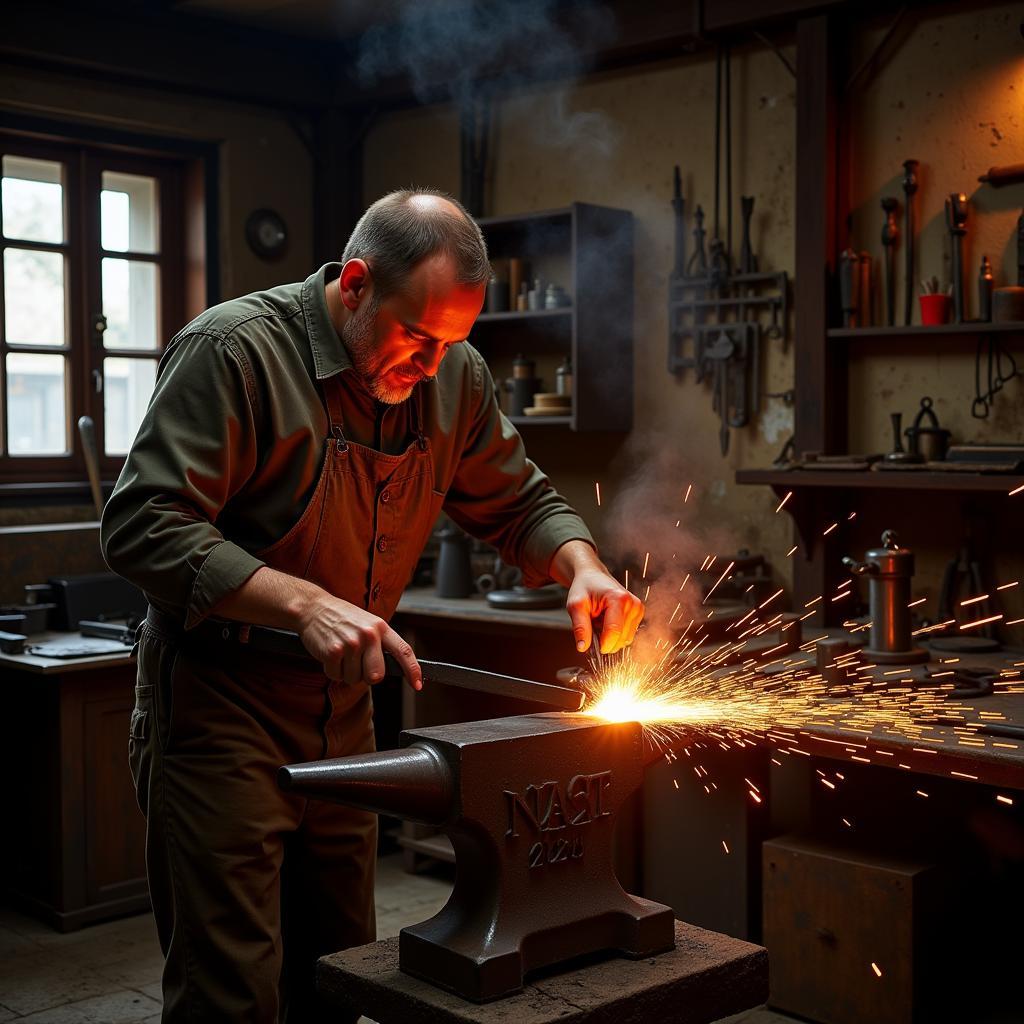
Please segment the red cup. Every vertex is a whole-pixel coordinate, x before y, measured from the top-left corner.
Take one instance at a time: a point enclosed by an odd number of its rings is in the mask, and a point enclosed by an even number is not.
[[[928,326],[935,326],[948,323],[951,303],[951,297],[941,293],[925,294],[919,296],[922,324]]]

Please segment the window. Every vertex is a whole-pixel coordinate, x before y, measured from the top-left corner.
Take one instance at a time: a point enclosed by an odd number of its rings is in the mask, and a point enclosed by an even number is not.
[[[85,475],[76,421],[85,414],[94,419],[103,475],[116,475],[147,407],[162,346],[185,321],[183,290],[183,163],[129,154],[119,150],[29,141],[17,136],[0,135],[0,482],[80,481]]]

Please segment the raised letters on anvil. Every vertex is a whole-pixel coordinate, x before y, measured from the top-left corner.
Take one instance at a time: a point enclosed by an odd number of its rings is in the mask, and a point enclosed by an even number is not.
[[[611,814],[605,806],[604,794],[610,789],[612,777],[611,770],[597,773],[574,775],[564,789],[558,781],[550,781],[527,787],[524,795],[508,790],[504,791],[507,809],[507,838],[518,838],[517,818],[524,819],[535,833],[554,831],[568,827],[582,825]]]

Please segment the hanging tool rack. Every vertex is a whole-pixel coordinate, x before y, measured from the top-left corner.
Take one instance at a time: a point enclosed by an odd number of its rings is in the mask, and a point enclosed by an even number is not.
[[[668,370],[676,376],[693,369],[696,383],[711,382],[713,408],[720,418],[719,441],[723,457],[728,452],[731,429],[745,427],[759,411],[761,395],[761,352],[763,338],[785,340],[788,315],[788,280],[786,272],[760,272],[751,242],[752,196],[741,196],[742,236],[739,261],[733,260],[732,225],[731,80],[729,50],[722,46],[716,60],[715,194],[713,232],[707,244],[703,208],[696,206],[693,231],[694,251],[687,255],[685,210],[679,166],[674,171],[675,258],[669,281],[669,327]],[[724,86],[725,182],[726,229],[724,238],[720,230],[721,141],[723,122],[723,82]]]

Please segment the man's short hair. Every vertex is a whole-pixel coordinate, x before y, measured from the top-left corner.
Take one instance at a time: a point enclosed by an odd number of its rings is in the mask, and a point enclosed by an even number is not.
[[[344,249],[342,262],[357,258],[365,260],[372,272],[376,298],[381,300],[394,293],[417,264],[427,257],[439,253],[447,254],[454,263],[456,279],[461,284],[478,285],[489,280],[491,273],[485,241],[479,227],[462,205],[450,195],[438,190],[415,188],[391,192],[372,204],[359,220]],[[446,200],[455,207],[455,211],[437,206],[425,207],[411,201],[420,196],[431,196]]]

